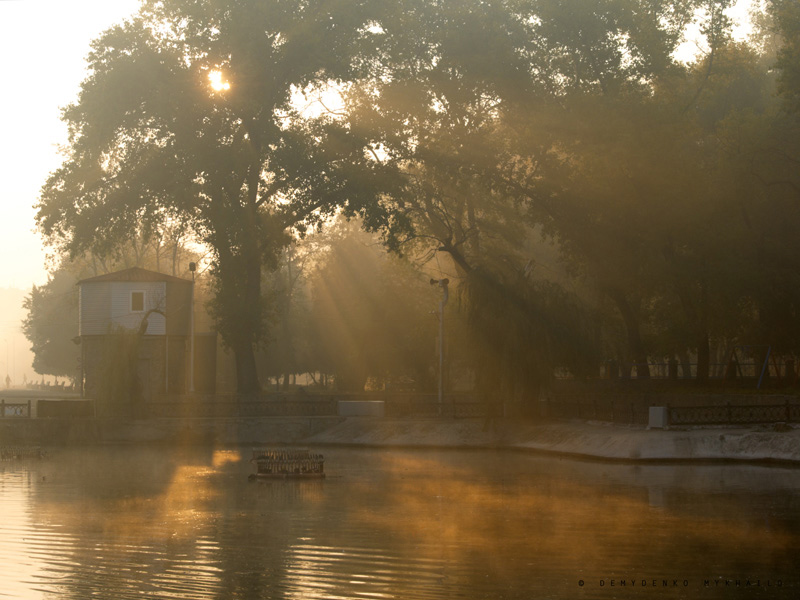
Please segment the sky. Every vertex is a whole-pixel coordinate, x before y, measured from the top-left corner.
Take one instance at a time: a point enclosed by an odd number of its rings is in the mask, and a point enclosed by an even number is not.
[[[80,83],[85,75],[85,60],[90,48],[90,42],[106,29],[136,11],[139,0],[0,0],[0,56],[4,56],[0,72],[0,288],[14,287],[26,290],[47,281],[46,256],[41,239],[35,231],[34,208],[41,187],[49,173],[58,167],[61,161],[57,148],[66,141],[66,130],[60,120],[60,109],[76,99]]]
[[[66,142],[66,130],[60,120],[60,109],[76,99],[80,83],[85,75],[85,58],[89,51],[90,41],[107,28],[136,11],[139,0],[0,0],[0,55],[3,59],[0,69],[0,308],[0,384],[8,374],[14,387],[40,377],[33,372],[31,347],[21,332],[21,321],[26,315],[20,301],[33,285],[46,284],[45,252],[41,239],[35,231],[34,208],[39,191],[49,172],[57,168],[61,161],[57,147]]]

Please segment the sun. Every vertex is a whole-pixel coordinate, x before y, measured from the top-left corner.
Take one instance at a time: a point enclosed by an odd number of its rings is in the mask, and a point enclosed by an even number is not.
[[[214,91],[225,91],[230,89],[230,83],[223,80],[223,72],[216,70],[209,72],[208,76],[211,87]]]

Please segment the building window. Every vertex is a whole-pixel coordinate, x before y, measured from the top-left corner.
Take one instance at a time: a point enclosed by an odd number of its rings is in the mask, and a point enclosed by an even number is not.
[[[144,312],[145,296],[145,291],[131,291],[131,312]]]

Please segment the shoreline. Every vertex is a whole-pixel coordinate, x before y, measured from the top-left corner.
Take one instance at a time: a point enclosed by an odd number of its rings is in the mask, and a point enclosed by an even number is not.
[[[676,429],[659,430],[587,421],[552,421],[544,423],[529,423],[516,420],[413,420],[365,419],[350,419],[305,439],[302,443],[324,445],[423,448],[482,448],[533,452],[582,460],[652,464],[667,463],[734,462],[800,466],[800,428],[777,431],[771,426]]]
[[[36,445],[50,447],[107,444],[230,445],[279,446],[283,445],[507,450],[589,461],[645,464],[721,462],[755,463],[795,467],[800,465],[800,427],[781,425],[658,429],[581,420],[539,421],[502,418],[461,418],[457,419],[365,417],[264,417],[219,419],[207,418],[165,418],[129,421],[108,419],[53,419],[5,420],[0,423],[0,445]]]

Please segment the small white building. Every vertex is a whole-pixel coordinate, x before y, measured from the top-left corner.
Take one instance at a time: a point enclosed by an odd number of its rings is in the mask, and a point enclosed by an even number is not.
[[[79,330],[84,396],[95,397],[101,377],[108,376],[114,352],[118,352],[120,338],[126,333],[136,333],[139,337],[134,361],[137,380],[135,401],[147,402],[157,395],[186,393],[187,387],[193,281],[135,267],[79,281]]]

